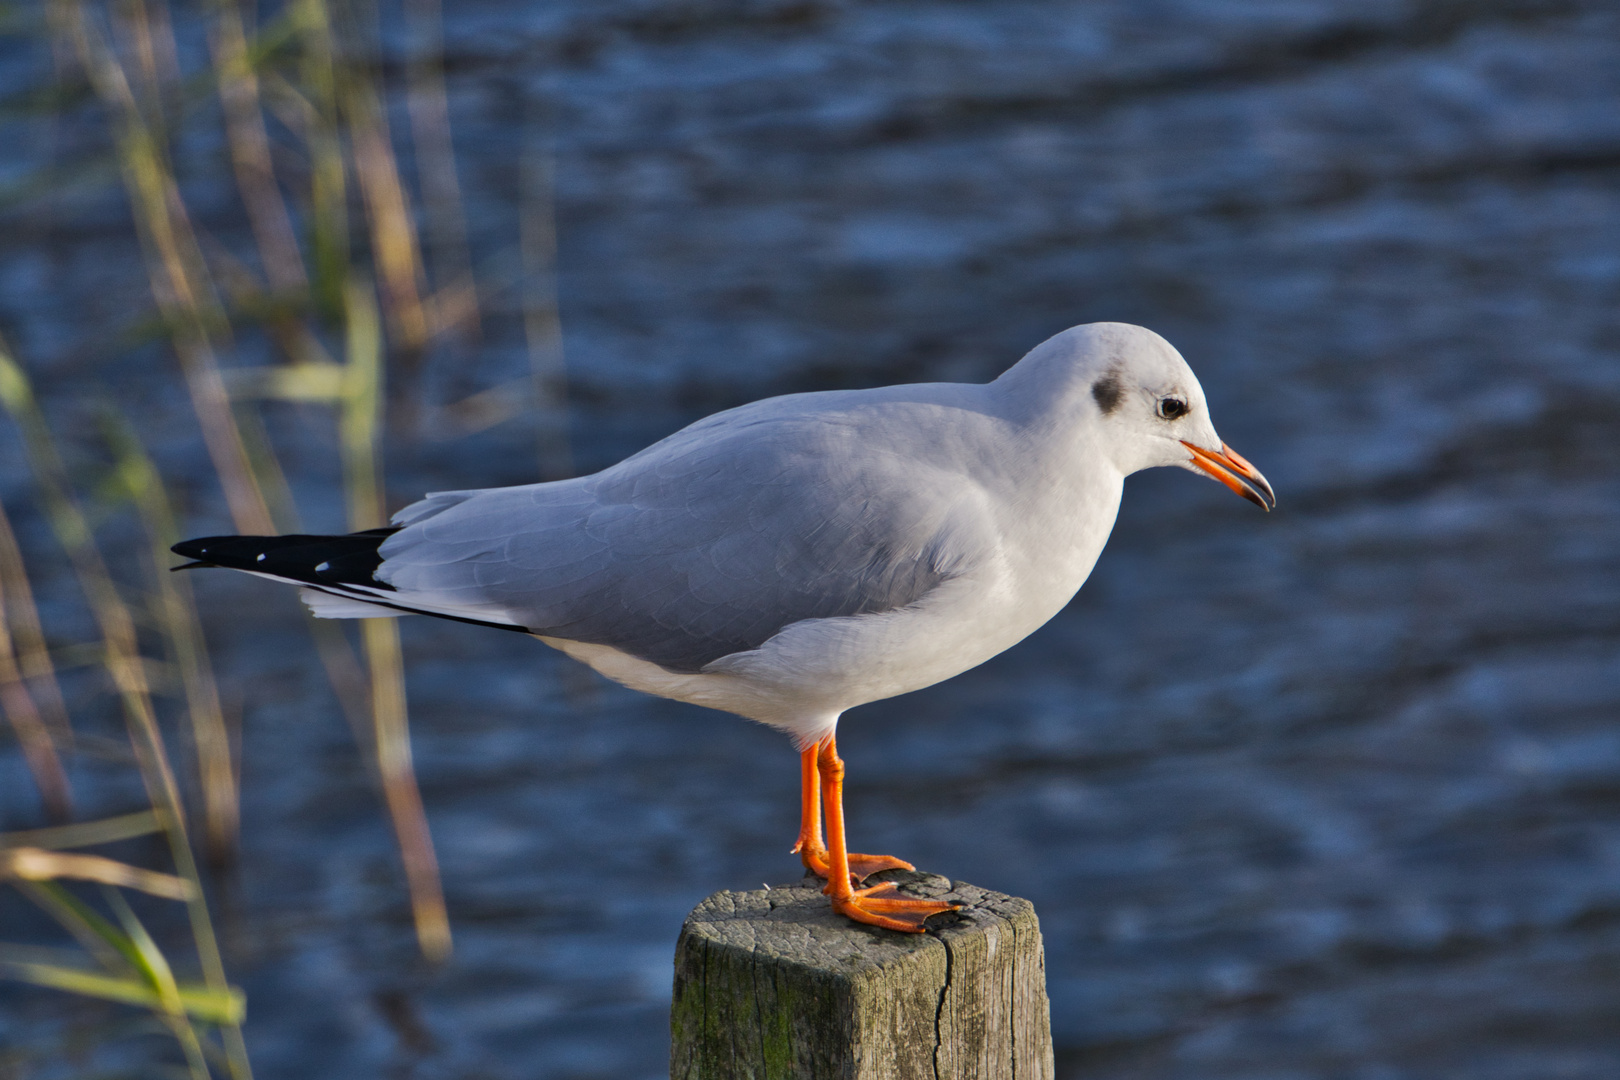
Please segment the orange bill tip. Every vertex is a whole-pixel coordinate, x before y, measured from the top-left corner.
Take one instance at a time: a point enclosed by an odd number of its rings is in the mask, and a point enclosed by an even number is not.
[[[1268,511],[1275,507],[1276,501],[1273,490],[1262,474],[1242,456],[1223,443],[1218,452],[1207,450],[1183,439],[1182,444],[1192,453],[1192,463],[1241,496]]]

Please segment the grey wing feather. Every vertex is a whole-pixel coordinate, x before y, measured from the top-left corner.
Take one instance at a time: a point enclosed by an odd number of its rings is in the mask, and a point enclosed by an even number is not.
[[[480,493],[481,489],[429,493],[422,499],[404,508],[392,517],[392,525],[406,526],[440,513]]]
[[[434,495],[402,512],[403,529],[384,542],[379,576],[402,593],[432,595],[434,602],[502,612],[539,635],[609,645],[674,671],[695,672],[722,656],[756,648],[785,627],[801,620],[882,612],[910,605],[951,576],[963,553],[950,519],[963,496],[961,476],[854,444],[863,439],[858,429],[829,419],[802,416],[749,423],[701,423],[597,475],[549,484]]]

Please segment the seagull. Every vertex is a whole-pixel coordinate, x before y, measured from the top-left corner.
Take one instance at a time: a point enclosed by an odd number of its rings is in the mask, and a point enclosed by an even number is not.
[[[892,881],[857,888],[879,870],[913,868],[901,859],[847,851],[836,726],[847,709],[940,683],[1005,651],[1055,616],[1086,581],[1113,527],[1126,475],[1155,466],[1178,466],[1208,475],[1267,511],[1276,499],[1264,476],[1216,435],[1198,379],[1170,343],[1145,327],[1105,322],[1072,327],[1045,341],[986,384],[931,383],[777,396],[708,416],[597,474],[547,483],[432,493],[395,514],[389,527],[343,535],[229,536],[186,540],[172,549],[195,566],[222,566],[294,584],[318,618],[372,618],[419,614],[526,633],[632,689],[741,715],[790,734],[801,761],[801,824],[794,852],[821,878],[834,910],[858,922],[910,933],[953,905],[899,895]]]

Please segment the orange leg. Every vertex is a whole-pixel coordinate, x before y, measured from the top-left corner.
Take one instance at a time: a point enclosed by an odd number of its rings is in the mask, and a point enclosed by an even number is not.
[[[806,868],[823,877],[827,875],[826,850],[822,832],[819,783],[816,759],[820,743],[811,745],[801,752],[801,829],[792,852],[799,853]]]
[[[801,752],[801,830],[793,851],[800,854],[805,867],[822,878],[829,878],[828,852],[822,834],[821,796],[817,759],[821,744],[817,743]],[[851,874],[856,882],[882,870],[895,869],[914,870],[913,866],[905,861],[889,856],[850,853],[847,857]]]
[[[827,856],[829,871],[824,893],[829,895],[834,910],[856,921],[903,932],[921,932],[925,930],[924,921],[929,916],[959,908],[957,904],[899,897],[892,881],[859,890],[852,888],[842,808],[843,761],[837,756],[835,738],[829,735],[819,746],[817,765],[820,776],[821,798],[825,808],[827,834],[830,844]]]

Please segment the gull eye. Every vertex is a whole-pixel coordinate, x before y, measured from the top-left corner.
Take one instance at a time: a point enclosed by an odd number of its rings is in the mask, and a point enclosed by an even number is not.
[[[1168,396],[1160,399],[1157,404],[1157,415],[1167,420],[1175,420],[1187,414],[1191,410],[1186,400],[1176,396]]]

